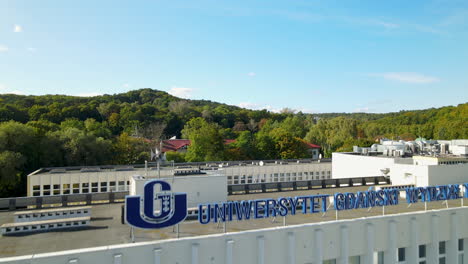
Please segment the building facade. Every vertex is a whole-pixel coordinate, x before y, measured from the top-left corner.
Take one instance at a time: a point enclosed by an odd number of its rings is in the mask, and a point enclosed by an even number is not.
[[[468,207],[457,208],[353,219],[255,230],[195,237],[91,248],[0,259],[0,263],[23,264],[96,263],[107,264],[146,263],[161,264],[165,263],[194,264],[232,264],[236,263],[251,264],[413,264],[468,264],[468,230],[466,226],[468,219]]]

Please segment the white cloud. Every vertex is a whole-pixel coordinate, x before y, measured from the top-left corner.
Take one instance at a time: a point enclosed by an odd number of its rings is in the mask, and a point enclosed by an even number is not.
[[[357,108],[353,111],[355,112],[360,113],[366,113],[370,111],[370,108],[368,107],[362,107],[361,108]]]
[[[26,49],[30,52],[35,52],[38,50],[35,48],[30,47]]]
[[[14,29],[12,30],[16,33],[19,33],[23,31],[23,30],[22,26],[16,24],[15,26],[14,24]]]
[[[440,79],[436,77],[424,75],[419,73],[407,72],[385,72],[387,73],[383,73],[371,74],[371,76],[383,77],[385,79],[389,80],[402,82],[407,83],[421,84],[428,83],[432,83],[440,81]]]
[[[254,72],[250,72],[247,74],[249,77],[253,77],[256,76],[256,73]]]
[[[130,84],[126,83],[122,85],[124,88],[129,88],[130,86]]]
[[[0,52],[6,52],[10,49],[8,47],[4,45],[0,45]]]
[[[25,93],[21,91],[17,90],[8,90],[8,87],[5,85],[4,84],[0,84],[0,94],[10,94],[25,95]]]
[[[179,87],[174,86],[167,92],[170,94],[174,96],[187,99],[192,97],[192,92],[193,94],[194,90],[193,88]]]
[[[243,108],[254,110],[261,110],[265,109],[270,112],[278,113],[283,109],[281,108],[275,108],[269,105],[260,105],[255,103],[247,102],[242,102],[237,105],[237,106]]]
[[[242,108],[253,109],[258,109],[259,105],[258,105],[254,103],[246,102],[242,102],[237,105],[238,106]]]
[[[17,90],[12,90],[14,91],[9,91],[5,93],[12,94],[21,95],[25,95],[25,93],[21,91]]]
[[[101,93],[93,92],[91,93],[83,93],[77,94],[74,96],[83,97],[91,97],[104,95]]]
[[[400,27],[400,25],[395,23],[386,22],[382,21],[376,21],[376,24],[379,25],[380,25],[386,28],[387,29],[394,29]]]

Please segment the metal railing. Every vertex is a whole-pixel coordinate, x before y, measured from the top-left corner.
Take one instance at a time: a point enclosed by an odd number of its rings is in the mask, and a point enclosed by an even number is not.
[[[119,192],[111,192],[95,193],[79,194],[57,195],[48,196],[24,197],[0,198],[0,210],[15,210],[23,208],[29,208],[34,207],[38,209],[45,207],[61,207],[73,205],[89,205],[122,202],[127,194],[128,196],[128,191],[123,191]],[[278,192],[304,189],[327,188],[335,188],[345,185],[349,186],[373,184],[374,185],[390,183],[389,179],[382,176],[377,176],[373,177],[348,178],[342,179],[330,179],[283,182],[252,183],[228,185],[227,190],[229,195],[254,193],[259,192]]]

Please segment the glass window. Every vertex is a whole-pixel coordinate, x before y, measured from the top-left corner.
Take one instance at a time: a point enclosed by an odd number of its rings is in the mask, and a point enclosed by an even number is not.
[[[40,190],[40,185],[34,185],[33,188],[33,190]]]
[[[458,242],[458,249],[459,251],[463,251],[464,249],[464,240],[463,239],[459,239]]]
[[[351,264],[358,264],[362,263],[360,261],[360,256],[352,256],[348,258],[348,263]]]
[[[78,189],[79,187],[79,183],[74,183],[73,186],[74,189]]]
[[[405,248],[398,248],[398,261],[401,262],[405,261]]]
[[[439,244],[439,254],[442,255],[446,253],[445,246],[446,248],[445,241],[440,241]]]
[[[44,185],[43,188],[45,190],[50,190],[50,187],[52,186],[48,185]]]
[[[445,257],[440,257],[439,260],[439,264],[446,264],[446,262]]]
[[[425,258],[426,256],[426,245],[419,245],[419,258]]]
[[[60,189],[60,185],[58,184],[54,184],[53,187],[56,191],[58,189],[59,190]]]

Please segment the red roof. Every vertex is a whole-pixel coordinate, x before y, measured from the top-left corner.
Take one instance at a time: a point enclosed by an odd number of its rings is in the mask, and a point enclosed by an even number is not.
[[[224,142],[224,144],[229,144],[234,143],[237,141],[234,139],[225,139]]]
[[[176,151],[186,146],[190,145],[190,140],[186,139],[172,139],[168,140],[163,140],[162,148],[162,152],[172,151]]]
[[[307,147],[311,149],[312,148],[322,148],[320,146],[310,143],[304,141],[304,143],[305,143]]]

